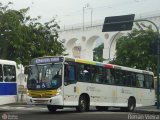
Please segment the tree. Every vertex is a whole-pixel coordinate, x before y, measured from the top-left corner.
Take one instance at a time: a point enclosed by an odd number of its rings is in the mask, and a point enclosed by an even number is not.
[[[94,48],[93,52],[94,50],[93,60],[96,61],[103,62],[103,53],[104,43],[101,44],[95,48]]]
[[[151,46],[157,38],[157,34],[152,30],[151,26],[150,26],[146,28],[148,29],[142,30],[144,29],[134,29],[130,34],[129,32],[127,36],[123,36],[120,38],[118,40],[116,47],[116,58],[110,63],[112,63],[124,66],[133,67],[140,69],[144,69],[146,70],[150,69],[156,73],[156,56],[152,54],[151,50],[152,52]]]
[[[9,5],[12,4],[11,2],[4,6],[0,3],[0,54],[0,58],[2,59],[6,59],[13,60],[19,63],[21,63],[25,65],[28,64],[31,59],[36,57],[47,56],[52,55],[50,56],[57,55],[61,55],[65,49],[63,45],[56,39],[58,39],[58,35],[57,30],[59,29],[59,25],[57,23],[55,18],[52,20],[43,24],[37,21],[41,18],[39,17],[35,18],[31,18],[31,17],[26,15],[29,9],[29,8],[22,9],[18,10],[15,10],[9,9]]]

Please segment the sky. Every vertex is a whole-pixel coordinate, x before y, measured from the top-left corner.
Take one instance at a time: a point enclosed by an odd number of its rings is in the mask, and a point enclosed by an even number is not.
[[[9,1],[14,3],[11,6],[11,8],[16,9],[20,9],[28,7],[30,7],[30,9],[28,13],[31,17],[41,16],[41,18],[40,22],[46,22],[50,20],[55,17],[56,17],[57,21],[58,21],[59,25],[63,26],[64,25],[74,25],[83,23],[83,18],[85,23],[89,23],[93,22],[93,23],[100,20],[104,20],[105,17],[110,16],[123,15],[130,14],[134,14],[138,15],[150,13],[150,14],[155,13],[160,13],[160,9],[159,4],[160,6],[160,0],[0,0],[1,4],[5,4],[9,2]]]

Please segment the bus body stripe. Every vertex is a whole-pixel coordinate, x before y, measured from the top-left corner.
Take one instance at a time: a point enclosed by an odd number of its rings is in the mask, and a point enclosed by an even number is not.
[[[113,65],[111,64],[107,64],[106,63],[105,68],[113,68]]]
[[[97,61],[96,66],[101,66],[103,67],[106,66],[102,63],[98,63]]]
[[[73,58],[67,58],[66,56],[65,61],[68,61],[75,62],[75,59]]]
[[[0,83],[0,95],[17,95],[17,83]]]
[[[87,64],[96,65],[96,62],[92,61],[85,60],[79,59],[74,60],[79,63],[83,63]]]

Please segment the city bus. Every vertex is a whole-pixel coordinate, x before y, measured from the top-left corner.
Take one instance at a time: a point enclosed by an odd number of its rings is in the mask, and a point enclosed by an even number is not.
[[[16,67],[17,69],[16,62],[8,60],[1,60],[0,58],[0,105],[2,105],[16,102],[17,98],[17,81],[16,83],[17,76]]]
[[[61,109],[65,107],[74,107],[80,112],[88,111],[91,106],[95,106],[98,111],[106,110],[110,107],[118,107],[122,110],[127,111],[134,111],[136,107],[155,105],[155,97],[154,82],[153,80],[154,76],[153,72],[126,67],[110,64],[106,64],[98,62],[85,60],[77,58],[51,56],[49,57],[41,57],[31,60],[28,70],[27,91],[27,103],[34,105],[46,105],[50,112],[54,112],[58,109]]]

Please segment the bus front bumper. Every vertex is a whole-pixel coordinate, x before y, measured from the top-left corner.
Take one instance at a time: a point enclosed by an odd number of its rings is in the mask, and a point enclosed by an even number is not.
[[[27,104],[34,105],[63,105],[63,100],[62,96],[58,95],[59,96],[55,96],[50,98],[33,98],[29,96],[27,96]]]

